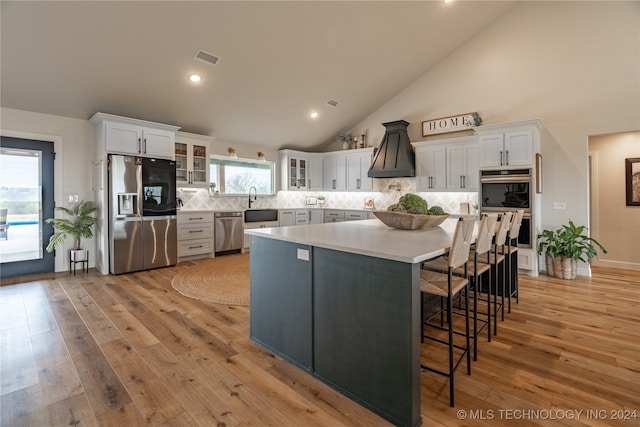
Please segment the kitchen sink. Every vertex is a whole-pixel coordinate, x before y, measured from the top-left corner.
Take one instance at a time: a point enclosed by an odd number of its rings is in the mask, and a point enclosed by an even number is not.
[[[244,211],[244,223],[255,222],[278,221],[278,209],[251,209]]]

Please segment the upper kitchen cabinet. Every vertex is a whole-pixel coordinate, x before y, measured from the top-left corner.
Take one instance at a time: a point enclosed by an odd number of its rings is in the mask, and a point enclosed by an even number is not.
[[[467,138],[457,138],[458,143],[452,144],[446,146],[447,186],[447,190],[477,191],[479,187],[478,145],[476,136]]]
[[[346,159],[346,183],[347,191],[372,191],[374,188],[374,179],[368,177],[368,171],[371,165],[373,152],[374,148],[364,148],[347,152]]]
[[[534,163],[534,153],[540,150],[540,142],[543,125],[538,119],[504,124],[479,126],[475,128],[479,138],[479,169],[496,168],[527,167],[532,167]]]
[[[308,153],[308,169],[307,173],[308,177],[308,190],[315,191],[321,191],[324,189],[323,174],[323,158],[322,154],[318,153]]]
[[[287,149],[279,151],[279,157],[281,168],[281,186],[283,191],[308,190],[308,160],[309,154],[307,153]]]
[[[417,142],[412,144],[415,149],[417,187],[418,191],[446,191],[446,147],[444,144],[425,141],[426,142]]]
[[[324,190],[329,191],[333,190],[336,191],[345,191],[347,187],[346,184],[346,154],[341,151],[337,152],[325,153],[323,160],[323,170]]]
[[[478,153],[477,136],[451,138],[418,142],[411,144],[415,147],[416,159],[416,167],[417,191],[477,191],[478,187],[479,172],[477,159]]]
[[[110,154],[120,154],[155,158],[174,159],[175,141],[175,134],[179,127],[102,113],[96,113],[89,121],[97,128],[97,142]]]
[[[209,188],[209,160],[210,144],[214,137],[200,135],[178,131],[176,134],[175,147],[176,173],[176,182],[178,187]]]

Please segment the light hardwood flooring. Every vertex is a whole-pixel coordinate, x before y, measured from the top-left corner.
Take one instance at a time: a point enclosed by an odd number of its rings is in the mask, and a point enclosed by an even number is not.
[[[387,426],[384,420],[248,340],[249,309],[204,303],[182,297],[170,287],[174,273],[195,265],[191,262],[168,268],[118,276],[102,276],[92,270],[87,274],[58,273],[47,277],[33,277],[0,287],[0,420],[2,426],[342,426]],[[489,343],[481,338],[478,361],[472,364],[472,376],[467,376],[463,365],[456,375],[456,408],[449,408],[447,379],[428,372],[422,372],[422,414],[424,426],[638,426],[640,414],[640,272],[597,268],[592,278],[579,277],[576,281],[520,276],[520,301],[498,326],[498,335]],[[439,357],[435,351],[424,350],[423,357]]]

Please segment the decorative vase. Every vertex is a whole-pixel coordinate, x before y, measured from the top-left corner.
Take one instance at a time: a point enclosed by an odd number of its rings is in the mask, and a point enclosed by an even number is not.
[[[563,255],[560,255],[553,259],[547,254],[545,258],[546,264],[547,275],[558,278],[563,279],[567,279],[572,280],[576,278],[577,274],[577,262],[575,259],[569,258]]]
[[[86,254],[86,250],[82,249],[74,249],[70,250],[70,260],[73,262],[78,262],[86,260],[87,255]]]
[[[343,141],[343,150],[348,150],[350,147],[350,142],[348,141]]]

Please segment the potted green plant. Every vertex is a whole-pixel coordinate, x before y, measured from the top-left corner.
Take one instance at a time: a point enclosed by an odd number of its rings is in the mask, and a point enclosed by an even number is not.
[[[539,254],[545,254],[547,274],[550,276],[565,279],[575,279],[577,272],[577,261],[589,262],[592,257],[597,255],[598,247],[603,253],[607,253],[606,249],[596,240],[587,236],[585,233],[587,226],[577,226],[570,220],[568,225],[563,225],[559,230],[545,230],[538,237],[539,241],[537,250]]]
[[[325,196],[321,195],[320,194],[317,198],[317,200],[319,205],[323,205],[324,204],[326,199],[325,200]]]
[[[49,252],[53,251],[55,247],[63,243],[69,235],[75,239],[74,246],[70,252],[71,261],[80,261],[85,259],[87,251],[81,248],[81,238],[93,238],[93,227],[96,222],[96,218],[92,215],[97,209],[96,204],[92,201],[79,201],[73,208],[57,207],[56,209],[62,211],[71,218],[49,218],[44,221],[54,226],[55,233],[50,238],[46,250]]]

